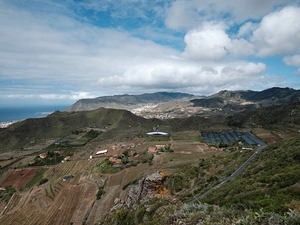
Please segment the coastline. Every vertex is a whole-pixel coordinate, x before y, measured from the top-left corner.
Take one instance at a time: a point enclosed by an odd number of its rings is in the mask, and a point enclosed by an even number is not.
[[[4,122],[0,122],[0,130],[2,128],[6,128],[12,124],[23,120],[16,120],[14,121]]]
[[[63,110],[68,106],[64,105],[31,105],[29,106],[0,106],[0,128],[6,128],[12,124],[21,121],[31,118],[42,118],[47,116],[57,110]]]

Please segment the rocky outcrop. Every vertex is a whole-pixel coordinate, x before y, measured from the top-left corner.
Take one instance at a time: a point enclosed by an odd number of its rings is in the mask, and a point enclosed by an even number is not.
[[[162,171],[158,171],[154,173],[145,177],[144,179],[140,180],[138,185],[133,186],[129,191],[127,201],[124,203],[130,208],[135,208],[136,204],[145,202],[149,200],[158,194],[166,194],[167,192],[166,187],[165,189],[164,184],[168,176],[168,174]]]
[[[137,206],[146,202],[156,196],[167,195],[168,193],[167,189],[165,187],[165,181],[167,180],[168,176],[167,172],[162,171],[158,171],[141,179],[137,185],[131,185],[126,199],[124,200],[118,199],[120,198],[115,199],[115,209],[125,206],[129,208],[136,209]]]

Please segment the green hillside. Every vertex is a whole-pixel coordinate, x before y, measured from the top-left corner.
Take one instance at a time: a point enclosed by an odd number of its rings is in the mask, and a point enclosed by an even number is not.
[[[295,139],[271,145],[264,149],[237,178],[223,186],[222,188],[215,190],[202,201],[212,204],[216,204],[220,206],[224,206],[233,207],[239,209],[250,209],[258,211],[262,208],[266,211],[271,212],[276,212],[281,213],[286,212],[290,209],[300,210],[300,158],[300,137]]]
[[[85,128],[86,127],[107,129],[108,133],[114,130],[121,130],[128,129],[128,127],[136,127],[143,126],[147,129],[152,129],[152,121],[139,117],[125,110],[109,109],[100,108],[96,110],[76,112],[63,112],[57,111],[44,118],[27,119],[13,124],[7,128],[2,130],[0,134],[0,147],[2,151],[8,150],[19,149],[24,145],[25,145],[33,140],[49,138],[56,139],[60,139],[74,131]]]

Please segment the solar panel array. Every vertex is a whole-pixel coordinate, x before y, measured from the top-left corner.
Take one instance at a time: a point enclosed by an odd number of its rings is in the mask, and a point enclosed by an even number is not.
[[[216,144],[221,143],[226,144],[230,144],[241,141],[245,143],[247,145],[267,145],[264,142],[255,136],[248,132],[232,131],[226,131],[222,132],[202,132],[201,134],[203,138],[206,143],[211,143]]]

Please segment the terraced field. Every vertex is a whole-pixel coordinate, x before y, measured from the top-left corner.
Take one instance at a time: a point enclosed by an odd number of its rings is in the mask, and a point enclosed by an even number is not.
[[[32,168],[28,169],[17,169],[11,174],[2,182],[1,187],[12,186],[16,188],[18,190],[25,186],[35,175],[40,169],[41,168]]]

